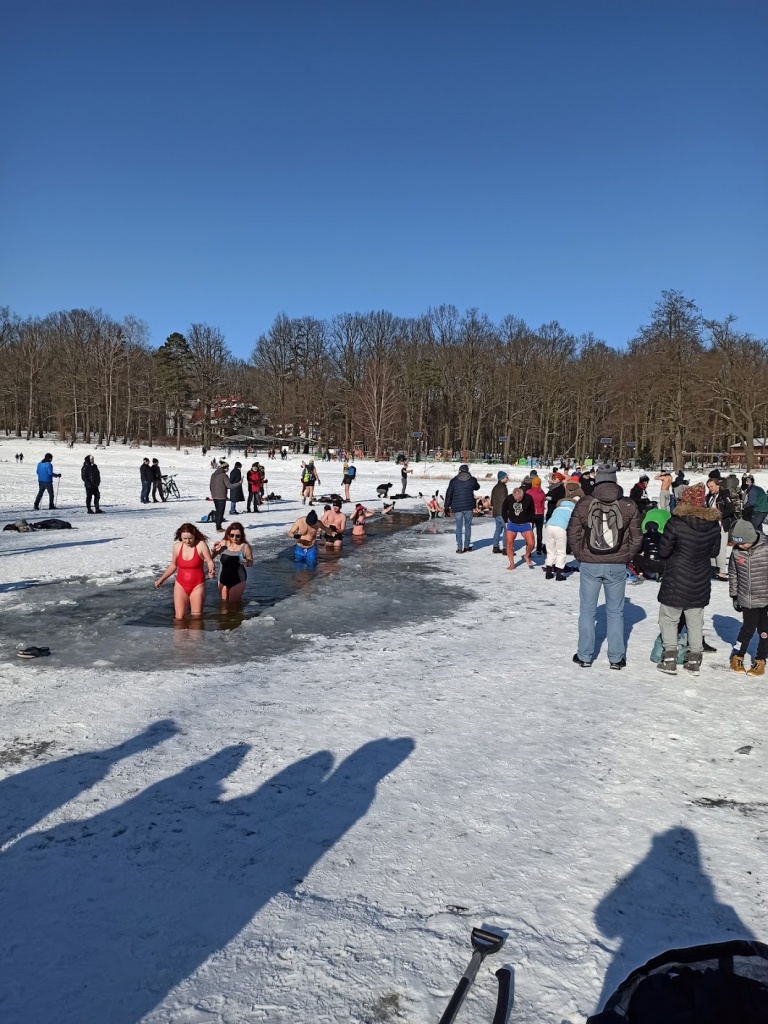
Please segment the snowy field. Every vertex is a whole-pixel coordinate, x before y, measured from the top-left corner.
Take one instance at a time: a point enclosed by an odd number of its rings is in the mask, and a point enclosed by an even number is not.
[[[739,625],[724,584],[714,583],[704,634],[716,647],[697,678],[662,676],[648,659],[657,631],[656,583],[627,588],[628,666],[624,672],[609,672],[605,644],[589,672],[574,666],[579,574],[560,584],[522,566],[511,574],[490,550],[493,521],[475,521],[473,554],[457,557],[451,524],[381,533],[321,564],[315,580],[292,567],[286,530],[299,513],[299,458],[268,464],[269,487],[284,498],[259,516],[240,514],[255,549],[244,622],[216,630],[216,590],[210,583],[204,631],[172,629],[172,585],[154,591],[178,524],[205,515],[209,462],[198,450],[95,448],[3,438],[0,444],[1,522],[34,517],[35,463],[49,449],[61,478],[57,515],[72,521],[72,532],[0,533],[0,700],[0,843],[0,1019],[6,1024],[214,1024],[437,1021],[468,959],[470,928],[485,922],[509,933],[504,951],[484,965],[459,1020],[490,1023],[495,1001],[493,970],[507,962],[515,968],[515,1024],[582,1022],[633,967],[669,947],[734,936],[766,938],[766,683],[729,673],[727,658]],[[144,455],[159,457],[163,472],[176,473],[183,499],[161,505],[139,505],[139,466]],[[380,509],[374,487],[400,478],[392,464],[360,463],[352,497]],[[79,467],[91,452],[101,469],[103,516],[86,516]],[[446,490],[450,467],[415,465],[409,492]],[[14,656],[17,643],[50,645],[51,657],[23,663]],[[320,464],[321,492],[340,490],[341,466]],[[484,493],[490,493],[498,467],[475,466]],[[275,601],[261,610],[260,572]],[[419,499],[398,503],[403,511],[424,509]],[[626,491],[637,476],[620,475]]]

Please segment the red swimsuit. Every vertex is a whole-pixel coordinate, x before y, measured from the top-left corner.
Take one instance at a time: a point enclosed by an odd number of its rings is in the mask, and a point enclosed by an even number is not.
[[[182,545],[177,556],[177,564],[176,581],[189,596],[199,585],[204,584],[203,560],[195,546],[192,557],[185,560],[182,555],[186,545]]]

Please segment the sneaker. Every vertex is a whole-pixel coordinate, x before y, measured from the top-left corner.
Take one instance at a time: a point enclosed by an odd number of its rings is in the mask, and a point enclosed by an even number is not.
[[[684,663],[684,667],[693,675],[699,675],[701,666],[702,656],[701,652],[690,652],[687,657]]]
[[[33,646],[16,651],[18,657],[25,660],[50,655],[50,649],[47,647],[38,647]]]
[[[717,653],[717,648],[709,643],[705,640],[703,640],[703,651],[706,653]]]
[[[616,662],[610,662],[610,669],[615,670],[620,670],[626,667],[627,663],[625,657]]]
[[[468,547],[464,548],[463,551],[465,553],[471,552],[473,550],[471,545]]]
[[[657,665],[658,670],[667,674],[676,674],[677,670],[677,649],[663,652],[661,661]]]
[[[573,663],[578,665],[583,668],[587,668],[591,667],[591,661],[584,661],[579,658],[578,654],[574,654],[573,659],[572,658]]]

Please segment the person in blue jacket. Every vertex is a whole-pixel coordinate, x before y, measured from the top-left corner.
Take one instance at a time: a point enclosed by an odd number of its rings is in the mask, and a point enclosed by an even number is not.
[[[446,493],[444,505],[446,514],[453,514],[456,522],[456,540],[457,546],[456,553],[462,553],[471,551],[471,532],[475,501],[474,492],[480,489],[479,482],[470,474],[468,465],[461,464],[457,475],[450,480]]]
[[[37,477],[39,485],[38,493],[34,503],[34,509],[39,510],[40,502],[44,493],[47,492],[49,500],[49,509],[55,509],[53,486],[53,477],[60,478],[61,474],[53,472],[52,460],[54,456],[50,453],[46,453],[42,461],[37,464]]]

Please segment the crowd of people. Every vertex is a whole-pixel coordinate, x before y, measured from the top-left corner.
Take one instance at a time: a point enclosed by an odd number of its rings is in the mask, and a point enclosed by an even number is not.
[[[768,497],[751,475],[722,477],[716,468],[706,481],[691,485],[682,472],[658,474],[660,501],[652,502],[646,493],[650,479],[643,473],[625,497],[614,467],[575,469],[570,473],[555,469],[544,492],[540,477],[530,474],[510,489],[508,474],[501,469],[489,499],[495,523],[491,552],[507,555],[509,571],[515,569],[515,543],[522,542],[522,564],[534,568],[533,554],[544,555],[545,579],[564,582],[570,569],[579,572],[579,613],[577,649],[572,662],[588,669],[595,659],[595,618],[599,597],[604,593],[609,667],[621,671],[626,665],[624,609],[626,586],[649,580],[658,581],[660,648],[657,669],[674,675],[680,663],[692,674],[699,674],[706,643],[703,634],[704,610],[710,602],[712,581],[728,582],[735,609],[743,614],[743,625],[730,660],[732,670],[754,676],[764,675],[768,650],[768,539],[762,531],[768,515]],[[480,485],[464,463],[448,485],[443,512],[455,518],[456,554],[471,553],[472,519],[488,507],[474,496]],[[743,660],[755,631],[759,638],[756,656],[747,670]]]

